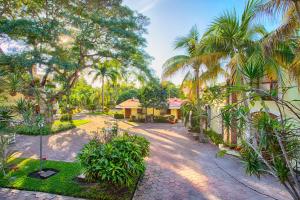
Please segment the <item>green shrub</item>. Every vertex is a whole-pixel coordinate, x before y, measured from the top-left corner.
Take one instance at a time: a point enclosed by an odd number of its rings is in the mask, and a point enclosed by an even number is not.
[[[157,123],[166,123],[171,122],[169,120],[169,116],[154,116],[153,121]]]
[[[147,157],[149,155],[150,147],[150,142],[145,138],[141,136],[133,135],[131,136],[127,136],[129,140],[133,142],[139,146],[141,148],[142,154],[143,157]],[[125,135],[124,137],[126,137]]]
[[[53,124],[51,128],[51,132],[54,133],[56,133],[72,129],[76,127],[76,125],[72,122],[74,121],[63,121],[65,122],[55,123]]]
[[[114,116],[115,119],[124,119],[124,114],[115,113]]]
[[[214,131],[210,129],[211,130],[206,130],[205,133],[210,139],[213,143],[217,145],[222,144],[223,144],[223,140],[222,135],[217,133]]]
[[[117,185],[124,186],[130,186],[135,183],[136,178],[140,176],[144,172],[145,168],[144,157],[149,151],[148,143],[142,139],[138,137],[125,135],[126,136],[118,137],[114,138],[111,142],[104,144],[98,140],[94,139],[84,146],[84,147],[78,155],[78,159],[82,166],[85,174],[88,179],[92,181],[103,181],[112,183]]]
[[[60,117],[60,121],[71,121],[72,119],[72,115],[70,114],[64,114]]]
[[[17,134],[30,135],[49,135],[51,132],[51,130],[49,126],[46,126],[42,128],[40,128],[34,125],[30,126],[26,125],[21,125],[17,127],[16,128],[16,132]]]
[[[174,121],[175,120],[175,116],[174,115],[170,115],[169,118],[170,121]]]

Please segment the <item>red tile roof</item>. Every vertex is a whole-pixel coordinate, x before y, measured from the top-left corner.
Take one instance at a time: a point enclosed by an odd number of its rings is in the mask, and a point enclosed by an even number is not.
[[[116,106],[116,108],[141,108],[141,105],[138,99],[132,98],[134,99],[129,99],[123,102]],[[180,109],[181,105],[187,100],[183,100],[178,98],[170,98],[167,100],[169,105],[169,109]]]

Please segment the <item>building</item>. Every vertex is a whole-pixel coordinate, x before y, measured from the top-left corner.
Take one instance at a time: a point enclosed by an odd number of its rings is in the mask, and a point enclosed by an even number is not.
[[[266,77],[262,78],[257,86],[258,89],[267,93],[274,92],[275,90],[277,97],[283,100],[290,102],[296,109],[300,109],[300,91],[298,88],[298,84],[293,80],[291,80],[287,73],[283,73],[280,81],[276,80],[271,80]],[[237,130],[227,130],[224,126],[223,121],[221,115],[221,110],[227,103],[231,103],[235,101],[234,98],[238,99],[242,97],[235,97],[232,94],[227,100],[222,103],[215,105],[210,105],[211,109],[209,114],[212,119],[210,122],[210,128],[216,132],[223,135],[224,142],[234,144],[239,144],[239,138],[237,134]],[[262,100],[265,105],[268,109],[269,114],[273,116],[279,118],[280,114],[278,107],[274,101],[266,96],[265,98],[262,93]],[[263,110],[262,101],[255,101],[255,103],[250,105],[250,112],[253,116],[257,113],[261,112]],[[282,108],[282,113],[285,117],[297,120],[294,114],[284,105]],[[283,88],[287,88],[289,89],[283,92]],[[245,130],[245,136],[247,137],[248,133]]]
[[[177,120],[181,119],[181,111],[180,109],[183,104],[186,101],[178,98],[170,98],[166,101],[168,101],[168,108],[166,109],[144,108],[143,109],[138,99],[134,98],[125,101],[116,106],[117,109],[122,109],[125,118],[130,118],[134,117],[139,118],[144,118],[146,114],[147,115],[161,116],[168,115],[172,115],[176,118],[174,119]]]

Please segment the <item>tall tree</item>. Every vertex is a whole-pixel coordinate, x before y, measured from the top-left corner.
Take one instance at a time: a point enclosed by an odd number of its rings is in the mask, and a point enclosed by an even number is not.
[[[105,61],[97,64],[91,72],[95,74],[93,80],[94,81],[100,78],[101,83],[102,95],[102,111],[104,111],[104,93],[105,81],[109,81],[115,82],[120,74],[118,70],[119,66],[120,67],[118,62],[115,60],[107,60]]]
[[[200,49],[200,38],[199,33],[196,26],[192,27],[192,28],[187,36],[177,38],[175,42],[175,50],[180,48],[185,50],[186,54],[182,55],[178,55],[171,58],[166,61],[163,66],[163,78],[169,77],[181,71],[187,70],[188,72],[185,78],[192,77],[193,82],[195,90],[194,92],[197,100],[199,97],[200,93],[200,81],[201,67],[206,66],[207,68],[212,65],[216,65],[216,60],[220,57],[219,53],[214,52],[214,54],[210,53],[209,55],[204,52],[202,47]]]
[[[229,77],[227,77],[228,81],[230,85],[239,84],[245,81],[239,69],[243,66],[247,59],[249,55],[255,51],[257,46],[256,40],[262,37],[266,34],[265,28],[261,25],[254,22],[255,12],[257,10],[258,2],[254,0],[249,0],[246,5],[241,17],[240,19],[235,11],[231,12],[226,12],[221,16],[216,18],[210,26],[204,36],[203,44],[208,51],[212,51],[223,52],[226,57],[223,57],[229,59],[227,66]],[[235,143],[237,142],[237,132],[233,130],[230,137],[232,142]],[[231,101],[236,103],[237,99],[237,94],[233,93],[231,96]]]
[[[130,67],[135,67],[144,71],[148,71],[148,55],[142,50],[145,45],[145,40],[142,36],[145,32],[145,26],[149,22],[145,17],[132,11],[127,7],[123,6],[119,0],[98,1],[94,0],[86,1],[82,1],[76,0],[71,2],[62,0],[34,1],[5,0],[1,2],[0,19],[0,37],[8,37],[12,40],[19,41],[26,47],[25,50],[17,52],[6,52],[1,49],[0,62],[1,67],[9,67],[10,73],[18,74],[23,82],[22,88],[18,90],[25,95],[30,97],[40,105],[46,105],[44,110],[48,120],[51,124],[52,118],[52,107],[53,103],[62,97],[74,85],[82,70],[90,67],[101,60],[110,59],[116,59],[125,66]]]

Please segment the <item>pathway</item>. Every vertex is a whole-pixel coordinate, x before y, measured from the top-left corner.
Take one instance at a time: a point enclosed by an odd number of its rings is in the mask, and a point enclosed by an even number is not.
[[[275,199],[286,200],[291,199],[288,193],[271,177],[262,177],[260,181],[255,177],[250,177],[244,174],[244,170],[238,159],[231,156],[227,156],[220,158],[215,157],[217,150],[215,146],[208,144],[200,144],[190,138],[188,133],[183,126],[179,124],[172,126],[165,124],[145,124],[131,129],[148,138],[151,142],[151,157],[147,160],[148,166],[144,177],[140,182],[134,198],[136,200],[153,200],[157,199],[170,200],[238,200],[270,200]]]
[[[78,198],[69,197],[58,195],[45,193],[39,192],[24,191],[20,190],[10,189],[4,188],[0,188],[0,200],[81,200]]]
[[[218,150],[215,146],[208,144],[200,144],[190,138],[185,128],[180,124],[173,125],[167,124],[145,124],[137,125],[121,122],[118,126],[123,129],[128,129],[146,137],[151,141],[151,154],[147,161],[147,170],[140,182],[134,197],[135,200],[185,200],[271,200],[275,199],[284,200],[292,199],[290,197],[274,179],[270,177],[264,177],[260,180],[254,177],[250,177],[244,174],[244,170],[238,159],[227,155],[223,158],[216,158],[215,155]],[[73,161],[77,153],[88,140],[94,136],[90,131],[94,131],[105,126],[104,121],[109,119],[98,116],[88,116],[91,122],[73,130],[50,136],[43,137],[44,145],[44,151],[47,152],[47,159]],[[69,199],[71,198],[36,192],[30,192],[6,189],[0,189],[0,199],[45,199],[49,198],[60,199]],[[27,157],[37,157],[39,152],[39,137],[21,136],[17,136],[17,143],[14,147],[21,151],[20,156]],[[42,195],[51,195],[46,198]]]

